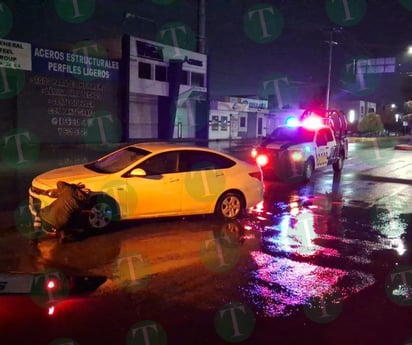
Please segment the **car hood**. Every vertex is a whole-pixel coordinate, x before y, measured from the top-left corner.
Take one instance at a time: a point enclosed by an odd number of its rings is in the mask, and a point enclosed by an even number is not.
[[[33,184],[36,184],[49,187],[55,189],[57,181],[63,181],[69,183],[76,183],[80,182],[84,183],[87,188],[87,181],[92,179],[95,180],[101,177],[102,179],[107,175],[98,173],[86,168],[84,165],[80,164],[81,165],[76,165],[54,169],[46,172],[39,175],[33,180]]]
[[[272,142],[268,142],[262,145],[263,148],[278,150],[283,150],[287,149],[292,146],[297,145],[298,145],[298,143],[289,141],[270,141]]]

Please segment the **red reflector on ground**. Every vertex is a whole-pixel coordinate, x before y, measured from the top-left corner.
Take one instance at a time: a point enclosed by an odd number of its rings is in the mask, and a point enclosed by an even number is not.
[[[47,289],[50,290],[54,289],[56,285],[54,281],[52,280],[51,280],[47,282]]]

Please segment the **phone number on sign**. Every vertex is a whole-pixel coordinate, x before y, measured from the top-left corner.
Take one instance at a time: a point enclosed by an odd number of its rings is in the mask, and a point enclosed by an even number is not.
[[[64,137],[62,136],[66,137],[70,136],[71,137],[86,137],[87,135],[87,129],[85,128],[57,128],[57,129],[59,136]]]

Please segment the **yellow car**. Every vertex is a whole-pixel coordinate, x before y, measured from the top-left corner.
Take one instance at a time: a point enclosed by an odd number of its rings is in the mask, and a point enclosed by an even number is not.
[[[215,214],[226,219],[236,219],[246,210],[253,208],[263,200],[263,184],[261,170],[257,165],[239,160],[227,154],[207,148],[166,143],[142,143],[127,146],[114,151],[93,162],[65,167],[52,170],[35,177],[29,190],[29,199],[33,215],[53,201],[55,197],[54,191],[58,181],[77,184],[82,182],[90,191],[90,205],[86,213],[89,228],[105,229],[113,220],[121,220],[204,214]]]

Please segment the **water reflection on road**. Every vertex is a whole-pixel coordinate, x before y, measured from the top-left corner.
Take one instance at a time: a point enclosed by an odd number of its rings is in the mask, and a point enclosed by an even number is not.
[[[251,305],[258,315],[266,317],[282,317],[291,315],[303,308],[306,314],[320,322],[331,320],[339,314],[344,301],[373,285],[392,270],[397,262],[405,262],[406,253],[410,253],[406,241],[410,212],[401,195],[395,201],[383,198],[372,204],[358,202],[352,197],[354,190],[350,175],[325,174],[307,184],[287,184],[274,181],[267,182],[264,203],[260,211],[239,221],[221,222],[209,217],[199,217],[176,220],[141,221],[121,224],[114,233],[92,236],[81,241],[60,246],[51,240],[40,245],[42,259],[58,268],[74,268],[105,276],[109,279],[98,293],[115,293],[146,275],[151,277],[149,291],[155,291],[170,303],[203,304],[209,306],[232,297],[234,288],[241,296],[243,301]],[[140,258],[137,263],[145,262],[145,267],[121,267],[121,263],[131,263],[133,258]],[[177,295],[168,290],[173,283],[185,292]],[[213,280],[219,287],[218,292],[209,285]],[[199,302],[199,295],[208,297]],[[142,289],[142,299],[146,290]]]
[[[347,183],[342,187],[340,174],[335,175],[322,178],[322,187],[313,183],[305,186],[282,186],[276,182],[268,183],[266,190],[268,196],[262,211],[258,217],[250,220],[249,228],[253,228],[261,233],[260,249],[250,253],[258,269],[250,273],[249,282],[240,288],[244,297],[252,303],[259,314],[270,317],[287,316],[302,307],[312,315],[318,315],[319,322],[331,315],[329,310],[340,313],[336,306],[349,297],[376,283],[375,272],[381,268],[375,266],[371,258],[374,253],[385,250],[395,250],[399,256],[407,251],[404,237],[408,224],[402,205],[393,206],[389,208],[387,203],[369,208],[354,208],[345,204],[344,195],[352,187]]]

